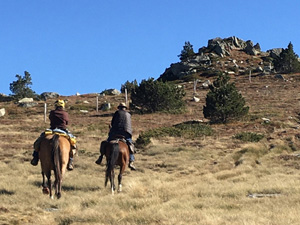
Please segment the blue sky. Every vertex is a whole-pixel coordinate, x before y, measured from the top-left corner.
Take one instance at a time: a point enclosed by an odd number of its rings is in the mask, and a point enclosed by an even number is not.
[[[294,46],[294,51],[300,56],[300,1],[296,0],[253,0],[249,1],[239,0],[129,0],[0,0],[0,66],[0,93],[12,94],[9,89],[9,84],[16,80],[16,74],[23,76],[25,71],[30,72],[33,84],[30,88],[39,94],[48,91],[56,92],[62,95],[68,95],[92,93],[98,93],[106,89],[114,88],[119,89],[126,81],[141,80],[152,77],[157,79],[170,65],[179,61],[178,57],[186,40],[192,44],[196,53],[200,47],[207,46],[208,39],[219,37],[224,38],[235,36],[245,41],[252,40],[254,44],[259,43],[263,51],[279,47],[286,48],[290,40]]]

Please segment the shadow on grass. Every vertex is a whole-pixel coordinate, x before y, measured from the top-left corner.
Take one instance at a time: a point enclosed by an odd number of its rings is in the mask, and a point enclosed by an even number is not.
[[[86,192],[91,191],[89,192],[99,191],[101,188],[99,186],[87,187],[80,187],[72,185],[67,185],[63,184],[62,187],[63,191],[81,191]],[[38,187],[41,187],[42,186],[42,182],[36,181],[32,183],[34,184],[34,185]],[[54,179],[53,181],[53,189],[54,187]]]
[[[64,191],[80,191],[87,192],[90,191],[88,192],[92,191],[91,192],[95,191],[99,191],[101,188],[97,186],[91,187],[82,187],[67,185],[63,185],[63,187],[62,187]]]
[[[96,115],[92,115],[89,117],[112,117],[114,113],[108,113],[104,114]]]
[[[0,195],[13,195],[16,193],[13,191],[9,191],[4,189],[0,189]]]

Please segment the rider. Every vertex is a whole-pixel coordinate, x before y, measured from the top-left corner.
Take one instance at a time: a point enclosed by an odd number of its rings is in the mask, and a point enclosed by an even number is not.
[[[126,111],[127,107],[125,103],[120,103],[118,107],[118,110],[115,112],[111,121],[111,127],[109,133],[109,135],[107,141],[103,141],[101,144],[100,149],[100,155],[96,162],[95,163],[100,165],[104,154],[105,154],[105,147],[106,143],[112,140],[117,136],[119,135],[124,136],[129,147],[130,156],[129,163],[129,168],[133,170],[136,170],[135,165],[134,167],[133,163],[135,159],[133,152],[134,154],[134,147],[132,139],[131,117],[130,113]]]
[[[65,104],[64,100],[57,100],[55,103],[55,110],[51,110],[49,115],[50,123],[50,128],[51,130],[58,129],[65,131],[69,136],[70,137],[75,137],[67,130],[67,126],[69,122],[69,117],[68,113],[64,110],[65,106]],[[39,138],[35,141],[34,146],[33,159],[32,158],[31,163],[34,167],[38,164],[39,158],[39,153],[40,144],[42,139],[45,135],[44,131]],[[74,166],[73,165],[73,151],[74,150],[70,151],[70,156],[67,168],[69,170],[73,170]],[[76,149],[76,145],[72,145],[72,149]]]

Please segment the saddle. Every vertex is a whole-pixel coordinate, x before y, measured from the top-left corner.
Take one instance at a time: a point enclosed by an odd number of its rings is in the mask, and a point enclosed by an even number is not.
[[[131,154],[135,153],[135,151],[133,143],[131,143],[125,139],[126,138],[122,135],[115,135],[111,141],[108,142],[111,143],[119,143],[117,142],[121,141],[128,145],[128,146],[130,153],[133,153]]]
[[[124,136],[120,135],[115,135],[117,136],[114,136],[112,140],[108,142],[113,144],[114,143],[119,143],[117,142],[121,141],[125,143],[127,143],[127,142]]]
[[[75,146],[76,144],[76,137],[71,134],[71,135],[65,131],[57,128],[55,129],[46,129],[44,133],[45,135],[45,136],[57,134],[57,135],[66,137],[69,141],[72,146]]]

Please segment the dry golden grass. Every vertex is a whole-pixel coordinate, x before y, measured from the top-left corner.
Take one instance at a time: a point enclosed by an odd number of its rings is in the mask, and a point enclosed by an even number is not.
[[[52,200],[46,195],[42,195],[40,167],[30,166],[33,142],[48,124],[43,121],[43,104],[31,109],[18,108],[12,103],[0,103],[0,108],[5,107],[8,112],[0,121],[0,224],[149,224],[189,224],[220,225],[231,224],[235,225],[288,224],[299,224],[300,196],[300,160],[298,156],[300,149],[297,113],[299,113],[299,76],[293,76],[293,82],[279,82],[270,77],[254,77],[251,84],[245,78],[237,77],[234,81],[245,98],[251,110],[249,118],[242,121],[224,125],[212,125],[215,135],[196,139],[166,138],[155,140],[145,149],[138,149],[136,156],[136,164],[138,171],[127,171],[123,177],[123,192],[112,196],[109,188],[104,187],[105,166],[98,166],[93,162],[98,158],[100,141],[106,138],[112,111],[83,114],[69,110],[71,121],[70,129],[78,138],[79,154],[75,160],[75,169],[64,176],[62,198]],[[207,90],[199,90],[200,103],[189,102],[192,96],[192,84],[186,84],[188,92],[187,98],[188,108],[186,113],[182,115],[153,114],[149,115],[132,115],[135,141],[139,133],[148,129],[172,125],[189,120],[203,119],[202,110]],[[245,131],[264,134],[265,138],[257,143],[245,143],[233,138],[234,135]],[[65,97],[69,100],[68,105],[82,104],[83,100],[89,100],[91,109],[95,102],[94,95]],[[122,96],[116,98],[108,96],[100,100],[112,101],[115,105],[121,100]],[[270,124],[263,124],[262,117],[272,119]]]

